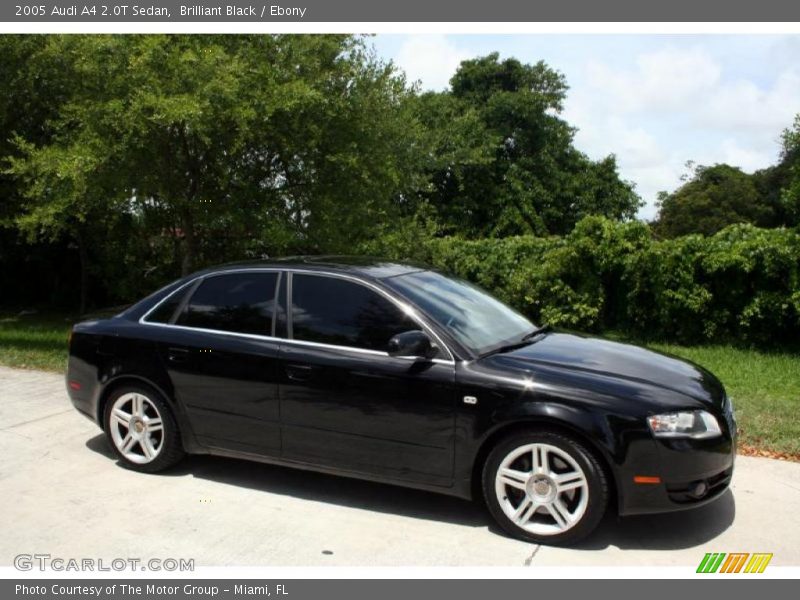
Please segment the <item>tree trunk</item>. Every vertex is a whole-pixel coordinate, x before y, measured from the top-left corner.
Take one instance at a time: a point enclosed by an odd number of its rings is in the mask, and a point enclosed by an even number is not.
[[[88,252],[84,243],[83,238],[78,232],[75,237],[78,248],[80,269],[80,286],[79,315],[85,314],[87,308],[88,296],[89,266],[89,261]]]
[[[181,263],[181,275],[185,276],[189,274],[194,270],[196,254],[196,241],[193,216],[189,210],[184,210],[181,215],[181,225],[183,236],[183,255]]]

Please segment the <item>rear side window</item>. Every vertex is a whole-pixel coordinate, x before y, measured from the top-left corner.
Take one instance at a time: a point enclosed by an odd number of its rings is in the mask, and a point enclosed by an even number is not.
[[[332,277],[294,274],[292,280],[292,329],[293,339],[381,351],[385,351],[391,337],[399,333],[420,328],[413,320],[387,298],[363,285],[342,279]]]
[[[145,319],[147,322],[160,323],[170,323],[176,311],[183,301],[188,292],[194,286],[188,285],[174,293],[155,308]]]
[[[272,335],[275,289],[277,281],[277,273],[234,273],[208,277],[198,287],[177,320],[177,324],[184,326],[251,334]]]

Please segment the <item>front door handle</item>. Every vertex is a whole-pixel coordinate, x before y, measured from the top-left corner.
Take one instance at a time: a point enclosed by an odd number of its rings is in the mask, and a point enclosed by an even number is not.
[[[311,377],[313,373],[313,368],[311,365],[303,364],[286,364],[286,373],[288,378],[293,381],[301,382],[308,381]]]

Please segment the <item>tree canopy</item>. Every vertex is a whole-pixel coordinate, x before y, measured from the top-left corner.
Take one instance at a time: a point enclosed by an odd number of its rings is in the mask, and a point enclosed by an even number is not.
[[[529,235],[539,238],[566,235],[587,215],[628,222],[642,204],[632,184],[621,178],[613,154],[594,161],[574,146],[575,129],[562,116],[568,89],[566,77],[542,62],[527,64],[495,53],[462,62],[446,91],[421,93],[394,65],[377,59],[366,37],[346,35],[49,35],[0,37],[0,63],[6,93],[0,99],[0,284],[12,291],[2,301],[19,302],[45,295],[40,288],[4,285],[35,269],[50,298],[73,292],[69,274],[80,273],[81,305],[126,301],[197,267],[229,260],[293,253],[351,253],[385,242],[410,248],[432,238],[450,236],[468,240]],[[677,192],[663,196],[657,230],[667,237],[698,232],[710,234],[730,223],[747,222],[765,226],[797,224],[800,214],[800,120],[784,133],[781,163],[750,176],[727,164],[700,168]]]
[[[181,239],[181,263],[184,274],[196,266],[200,251],[214,248],[213,237],[226,237],[241,251],[243,239],[262,251],[275,252],[298,241],[333,249],[362,234],[374,219],[388,211],[393,196],[409,176],[405,159],[414,147],[401,108],[408,92],[402,78],[368,54],[361,39],[345,36],[55,36],[36,49],[22,68],[28,80],[36,80],[42,67],[57,62],[73,83],[53,119],[54,136],[44,144],[20,131],[15,139],[19,154],[10,158],[10,172],[21,182],[26,201],[16,224],[31,231],[60,230],[64,223],[85,221],[92,210],[108,215],[125,211],[146,222],[149,235],[167,231]]]
[[[771,187],[780,189],[780,197],[779,202],[787,223],[800,224],[800,113],[795,118],[792,128],[787,128],[782,135],[783,147],[781,162],[778,166],[780,178],[777,185]]]
[[[660,210],[657,225],[657,231],[667,237],[675,237],[692,233],[712,234],[731,224],[738,223],[749,223],[762,225],[772,219],[772,211],[762,203],[753,178],[739,168],[723,164],[718,164],[710,167],[697,166],[688,181],[672,194],[661,194],[659,201]]]
[[[428,131],[433,157],[427,167],[426,187],[420,191],[420,197],[432,206],[445,231],[474,237],[525,234],[566,234],[584,215],[593,214],[619,219],[633,218],[641,203],[631,184],[620,179],[613,155],[595,163],[573,146],[574,129],[559,116],[568,88],[564,76],[540,62],[529,66],[514,59],[500,60],[497,52],[484,57],[463,62],[451,80],[450,91],[423,94],[415,101],[418,117]]]

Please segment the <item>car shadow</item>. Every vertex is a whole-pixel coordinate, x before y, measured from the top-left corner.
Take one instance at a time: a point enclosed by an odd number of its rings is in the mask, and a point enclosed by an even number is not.
[[[623,549],[670,550],[692,548],[710,541],[719,536],[733,524],[736,512],[734,496],[729,488],[715,501],[710,504],[697,508],[669,513],[618,517],[613,511],[609,511],[593,534],[571,548],[578,550],[601,550],[611,546]]]
[[[162,477],[175,477],[190,476],[233,486],[250,488],[258,491],[373,511],[476,527],[487,527],[489,519],[482,506],[466,500],[440,494],[385,484],[251,461],[206,455],[191,455],[171,469],[154,475]],[[104,435],[100,434],[87,441],[86,447],[121,464],[108,443]]]
[[[159,477],[175,477],[190,476],[225,484],[275,494],[408,517],[485,528],[499,535],[506,535],[493,521],[482,504],[436,493],[250,461],[205,455],[192,455],[168,471],[153,475]],[[714,539],[731,526],[735,517],[735,502],[732,492],[728,490],[714,503],[697,509],[666,514],[635,516],[620,518],[612,511],[608,512],[595,533],[569,548],[580,551],[597,551],[612,546],[628,549],[668,550],[694,547]],[[117,458],[102,433],[86,441],[87,448],[113,460]]]

